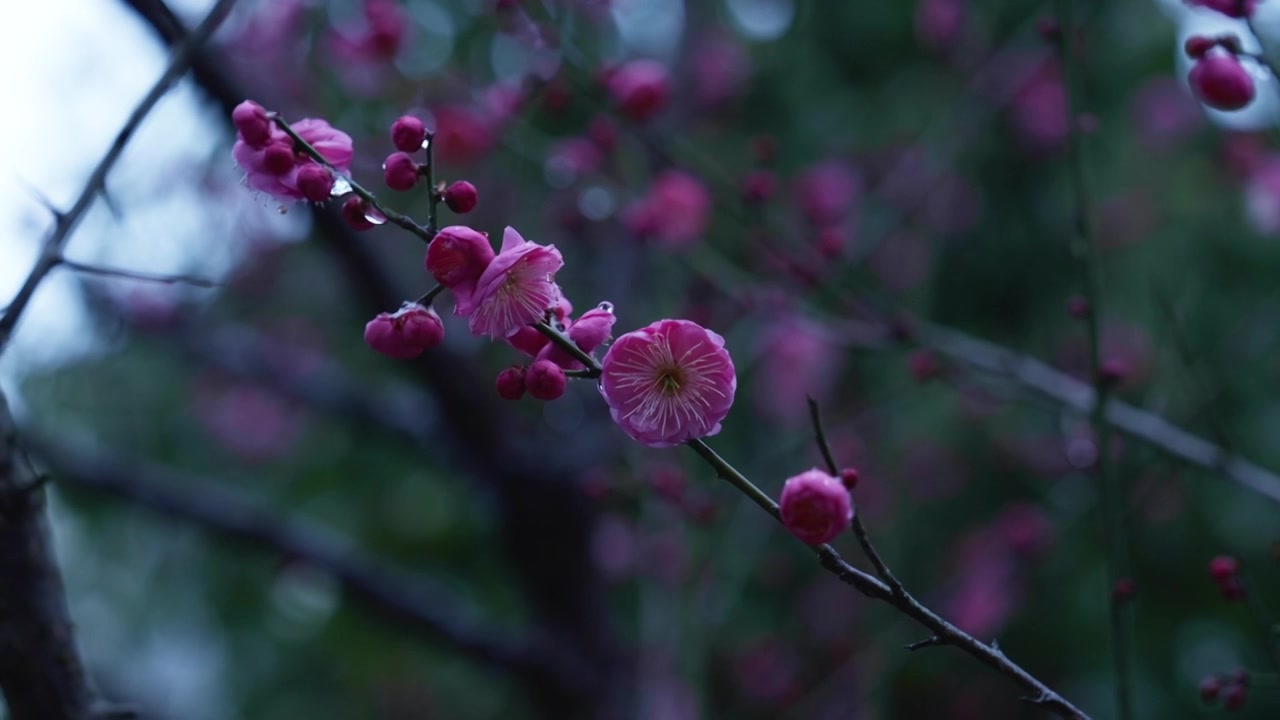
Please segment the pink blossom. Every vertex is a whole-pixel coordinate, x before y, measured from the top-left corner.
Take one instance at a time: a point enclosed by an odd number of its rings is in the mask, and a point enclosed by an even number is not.
[[[712,202],[710,194],[703,182],[694,176],[679,170],[667,170],[655,178],[646,197],[632,204],[625,213],[624,220],[633,232],[645,236],[651,236],[667,246],[686,246],[700,239],[710,221]]]
[[[1165,149],[1186,139],[1204,124],[1204,116],[1197,104],[1190,98],[1174,78],[1156,78],[1145,83],[1134,97],[1131,109],[1132,120],[1138,131],[1135,140],[1148,149]]]
[[[799,314],[788,313],[771,322],[762,332],[759,348],[761,355],[759,370],[754,376],[756,406],[772,420],[789,425],[807,422],[807,396],[823,398],[832,388],[842,355],[823,326]]]
[[[968,13],[967,0],[920,0],[916,10],[915,21],[916,34],[921,44],[936,50],[944,50],[953,46],[965,28]]]
[[[261,462],[279,458],[287,454],[297,445],[305,428],[305,415],[296,407],[285,402],[273,393],[252,385],[239,385],[227,386],[210,379],[197,389],[194,406],[205,431],[232,453],[247,462]]]
[[[292,150],[292,141],[284,131],[273,125],[268,143],[260,148],[254,148],[242,137],[238,137],[232,153],[237,163],[246,173],[245,182],[251,189],[268,194],[281,201],[298,201],[306,197],[299,183],[299,172],[302,167],[316,163],[309,157],[300,153],[294,154],[292,167],[280,166],[278,150],[282,147]],[[347,134],[333,128],[324,120],[307,118],[292,125],[296,133],[315,148],[331,165],[344,172],[348,171],[353,155],[352,140]]]
[[[488,117],[469,107],[458,105],[440,107],[434,111],[436,128],[433,138],[435,157],[438,161],[452,165],[464,165],[476,162],[491,150],[496,140],[496,124]]]
[[[408,359],[418,356],[425,350],[440,345],[444,335],[443,322],[434,310],[415,303],[408,303],[395,313],[381,313],[366,324],[364,340],[373,349],[396,359]]]
[[[469,227],[463,226],[449,226],[442,229],[429,244],[425,260],[426,270],[437,282],[461,295],[469,295],[485,270],[495,258],[495,253],[487,237]]]
[[[651,447],[668,447],[717,433],[732,404],[737,382],[734,366],[721,336],[687,320],[664,319],[620,337],[609,349],[602,361],[601,391],[615,422],[632,438]]]
[[[1046,61],[1033,73],[1028,81],[1015,93],[1012,103],[1012,121],[1023,140],[1031,149],[1041,151],[1053,150],[1062,146],[1069,133],[1067,96],[1061,77],[1061,70],[1056,62]]]
[[[861,177],[845,163],[834,160],[827,160],[814,165],[797,177],[794,184],[795,200],[810,221],[818,225],[827,225],[835,223],[854,213],[862,190]]]
[[[420,150],[426,137],[426,129],[424,123],[417,117],[407,115],[399,117],[391,126],[390,135],[393,144],[397,150],[407,153],[413,153]]]
[[[751,72],[750,58],[737,37],[729,33],[715,32],[702,37],[695,47],[692,59],[692,69],[695,91],[700,101],[707,105],[720,105],[741,94],[746,88]]]
[[[820,545],[829,542],[849,528],[853,515],[853,507],[848,491],[840,480],[815,468],[790,478],[785,482],[780,499],[780,514],[783,525],[797,538],[809,544]]]
[[[543,246],[526,241],[511,227],[505,229],[502,249],[480,276],[472,293],[457,287],[453,288],[458,304],[456,313],[469,318],[469,325],[473,334],[490,336],[495,339],[508,337],[523,327],[540,321],[560,296],[560,291],[554,280],[554,275],[563,265],[562,254],[552,245]]]
[[[659,62],[647,59],[640,59],[628,62],[612,70],[606,80],[606,87],[622,111],[634,120],[643,121],[655,116],[666,104],[670,93],[669,86],[670,82],[668,68]]]

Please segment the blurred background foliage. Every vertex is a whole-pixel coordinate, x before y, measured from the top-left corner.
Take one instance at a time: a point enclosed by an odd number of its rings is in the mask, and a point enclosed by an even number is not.
[[[1086,330],[1067,306],[1083,290],[1065,148],[1070,127],[1062,66],[1036,26],[1050,6],[993,0],[829,4],[798,0],[507,2],[428,0],[366,3],[244,0],[209,57],[237,89],[289,118],[323,117],[355,137],[354,176],[396,208],[424,219],[428,195],[381,189],[391,120],[415,112],[438,130],[436,177],[471,180],[481,191],[476,212],[442,219],[497,234],[508,224],[565,254],[559,281],[580,312],[606,299],[617,305],[618,335],[662,317],[690,317],[725,335],[739,372],[739,399],[713,446],[772,494],[786,477],[818,463],[803,398],[820,399],[840,460],[861,470],[856,506],[890,564],[921,599],[1099,717],[1113,717],[1107,576],[1094,469],[1098,452],[1086,418],[1012,383],[915,345],[909,328],[939,322],[1087,378]],[[93,438],[101,447],[180,469],[332,533],[360,552],[440,583],[498,632],[523,633],[546,622],[523,587],[541,569],[513,565],[498,486],[456,457],[463,414],[498,404],[491,378],[518,358],[446,317],[451,369],[393,362],[368,350],[359,333],[374,310],[324,229],[336,220],[253,196],[229,161],[232,134],[223,123],[200,163],[149,155],[159,183],[118,183],[114,197],[126,215],[177,186],[192,192],[181,234],[146,225],[148,248],[203,233],[233,259],[210,266],[194,255],[185,270],[226,275],[217,292],[84,278],[99,352],[24,375],[25,424]],[[601,595],[626,718],[1040,718],[1009,681],[952,649],[901,650],[923,631],[821,571],[809,552],[686,452],[628,445],[589,383],[575,383],[563,400],[498,405],[507,422],[475,442],[568,470],[590,566],[574,570]],[[1180,32],[1201,17],[1173,2],[1075,2],[1080,28],[1067,34],[1102,292],[1103,354],[1122,374],[1117,395],[1270,468],[1280,468],[1276,401],[1280,259],[1280,162],[1269,133],[1216,127],[1186,92],[1175,62]],[[332,576],[269,550],[219,542],[195,527],[109,497],[57,487],[55,520],[74,614],[91,669],[109,693],[168,718],[523,718],[547,713],[527,683],[352,608]],[[1273,642],[1244,604],[1224,601],[1205,570],[1214,554],[1241,558],[1251,595],[1280,609],[1277,508],[1272,501],[1126,437],[1110,459],[1123,494],[1137,704],[1143,719],[1213,716],[1196,689],[1203,676],[1247,667],[1255,680],[1241,717],[1276,717],[1280,707]],[[405,416],[431,440],[416,443],[227,366],[253,347],[267,373],[321,385],[336,371],[351,394]],[[608,69],[642,56],[668,66],[670,102],[643,122],[619,112],[607,89]],[[357,236],[400,299],[428,290],[421,242],[390,225]],[[693,223],[695,238],[665,243],[640,216],[655,179],[676,168],[706,191],[657,192],[657,225]],[[525,548],[549,567],[569,562],[533,535]],[[121,228],[97,222],[81,240],[107,247]],[[560,505],[529,507],[555,525]],[[439,399],[451,390],[475,405]]]

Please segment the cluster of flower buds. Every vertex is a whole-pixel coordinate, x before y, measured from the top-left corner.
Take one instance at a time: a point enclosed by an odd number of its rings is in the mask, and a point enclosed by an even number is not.
[[[1234,557],[1223,555],[1214,557],[1209,564],[1209,574],[1218,586],[1224,598],[1230,601],[1239,601],[1245,598],[1245,588],[1240,576],[1240,568],[1239,563]]]
[[[1230,675],[1218,673],[1206,677],[1201,681],[1200,692],[1202,701],[1207,704],[1215,704],[1220,698],[1224,708],[1229,711],[1236,711],[1242,709],[1245,703],[1249,684],[1249,675],[1246,670],[1241,669]]]
[[[387,156],[382,166],[386,185],[396,191],[408,191],[414,188],[420,180],[428,174],[428,165],[416,161],[413,154],[426,148],[433,138],[420,119],[407,115],[396,119],[390,129],[390,136],[397,151]],[[464,214],[471,212],[478,204],[478,193],[472,182],[458,181],[442,189],[432,188],[454,213]]]
[[[333,128],[325,120],[308,118],[292,124],[293,131],[323,157],[331,168],[318,162],[301,148],[295,140],[273,122],[272,115],[259,104],[246,100],[233,110],[232,121],[237,130],[237,140],[233,148],[233,157],[246,174],[246,184],[251,188],[285,202],[304,200],[322,202],[329,199],[335,188],[336,181],[333,171],[348,172],[353,155],[351,136]]]
[[[1188,76],[1188,81],[1195,96],[1208,107],[1224,111],[1239,110],[1249,105],[1256,96],[1256,87],[1252,76],[1240,61],[1240,56],[1243,52],[1238,37],[1230,34],[1216,37],[1192,36],[1184,43],[1184,52],[1195,62]]]

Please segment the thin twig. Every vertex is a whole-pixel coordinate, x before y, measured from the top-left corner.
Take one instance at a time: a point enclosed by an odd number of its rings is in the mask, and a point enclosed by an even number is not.
[[[905,594],[904,588],[887,566],[874,546],[861,520],[861,515],[855,511],[851,524],[851,528],[864,553],[872,564],[878,577],[885,582],[897,597]],[[817,443],[827,465],[829,473],[839,478],[840,473],[839,466],[827,440],[818,402],[813,397],[807,399],[811,420],[813,424]]]
[[[952,645],[1012,679],[1033,694],[1033,703],[1066,718],[1087,720],[1087,715],[1006,656],[997,647],[980,642],[931,611],[908,593],[895,594],[885,583],[851,566],[829,545],[811,546],[823,567],[866,596],[887,603],[928,629],[940,639],[936,644]],[[686,443],[715,469],[718,476],[732,484],[780,523],[780,513],[777,504],[735,468],[716,453],[703,441],[699,439]]]
[[[195,55],[229,13],[236,0],[219,0],[202,22],[190,33],[182,44],[177,46],[166,70],[135,108],[90,176],[78,198],[68,211],[57,215],[54,229],[45,242],[36,264],[0,320],[0,351],[6,346],[19,320],[44,278],[62,259],[62,251],[68,238],[91,205],[96,196],[104,189],[107,176],[119,158],[128,142],[146,117],[165,94],[186,72]]]
[[[1109,582],[1105,594],[1109,614],[1116,679],[1117,714],[1120,720],[1131,720],[1133,716],[1130,622],[1127,616],[1127,603],[1116,602],[1112,594],[1116,584],[1125,573],[1124,510],[1127,496],[1122,478],[1116,474],[1110,455],[1112,426],[1107,421],[1107,402],[1112,383],[1102,372],[1100,331],[1101,295],[1096,245],[1092,233],[1089,198],[1075,106],[1077,100],[1073,87],[1073,76],[1079,73],[1070,48],[1076,31],[1071,12],[1073,0],[1059,0],[1056,8],[1062,33],[1057,43],[1064,74],[1063,82],[1067,128],[1067,153],[1074,206],[1075,239],[1072,250],[1079,259],[1087,304],[1086,317],[1089,351],[1089,369],[1094,391],[1094,403],[1089,415],[1097,442],[1096,474],[1100,492],[1101,517],[1104,533],[1104,548]]]
[[[373,193],[369,191],[347,174],[335,166],[308,142],[295,131],[290,124],[276,113],[271,117],[279,127],[293,140],[295,147],[334,173],[336,177],[341,177],[349,184],[353,192],[394,224],[407,230],[427,243],[431,241],[435,234],[432,228],[422,226],[408,216],[397,212],[382,204]]]
[[[583,350],[570,338],[546,322],[540,322],[533,326],[545,336],[588,368],[576,377],[597,378],[601,373],[601,367],[598,361],[591,355]]]
[[[78,272],[89,274],[165,284],[185,284],[210,289],[220,287],[220,283],[203,277],[188,275],[176,275],[102,267],[64,259],[59,264],[63,267]]]

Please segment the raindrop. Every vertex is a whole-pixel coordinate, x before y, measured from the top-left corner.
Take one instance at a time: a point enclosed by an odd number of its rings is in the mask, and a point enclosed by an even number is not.
[[[335,176],[334,184],[330,194],[333,197],[339,197],[348,193],[352,192],[352,187],[349,181],[344,177],[340,175]]]
[[[370,206],[366,202],[364,216],[366,220],[374,225],[381,225],[386,223],[387,219],[381,212],[371,205]]]
[[[602,301],[596,308],[600,310],[610,314],[614,313],[614,304],[608,301]]]
[[[425,136],[420,149],[425,150],[429,149],[431,141],[430,136],[426,137]]]

